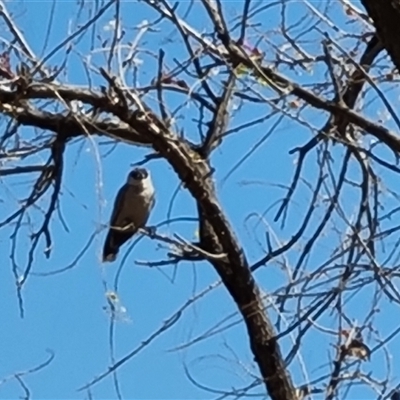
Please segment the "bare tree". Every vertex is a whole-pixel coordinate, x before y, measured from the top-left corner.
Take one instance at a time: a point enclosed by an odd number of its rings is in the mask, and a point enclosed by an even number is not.
[[[400,62],[400,0],[384,1],[362,0],[364,8],[347,0],[318,2],[284,0],[263,2],[247,0],[236,3],[208,0],[172,3],[162,0],[145,0],[135,3],[116,1],[76,2],[76,21],[59,44],[46,48],[53,27],[50,19],[43,56],[32,51],[29,39],[31,32],[21,32],[15,12],[21,5],[0,3],[3,51],[0,61],[1,161],[2,202],[15,201],[14,210],[1,215],[0,227],[8,233],[11,268],[14,275],[20,312],[24,316],[24,290],[42,252],[49,260],[59,245],[51,229],[55,219],[63,223],[61,192],[70,167],[64,154],[75,141],[92,142],[100,165],[112,145],[120,142],[149,149],[141,164],[163,159],[174,170],[181,191],[187,191],[196,207],[191,220],[199,235],[196,242],[177,232],[166,234],[161,223],[156,232],[141,231],[166,249],[163,260],[147,260],[141,265],[165,269],[204,262],[218,273],[220,281],[189,299],[140,345],[120,359],[112,357],[112,366],[80,388],[89,390],[105,377],[113,374],[117,396],[122,397],[116,372],[160,335],[175,325],[184,311],[222,284],[237,307],[235,314],[176,348],[180,350],[209,339],[237,324],[243,324],[258,373],[249,373],[244,387],[226,388],[223,397],[241,397],[255,393],[276,400],[298,399],[311,396],[328,398],[354,398],[354,387],[362,384],[373,398],[388,398],[396,387],[391,370],[391,340],[397,337],[400,329],[388,316],[382,326],[382,308],[397,314],[400,297],[396,282],[399,275],[399,186],[400,122],[396,109],[398,73]],[[240,224],[231,222],[220,196],[222,186],[248,163],[258,166],[253,176],[248,172],[239,192],[236,207],[242,207],[244,218]],[[117,286],[106,291],[111,318],[110,347],[113,355],[115,321],[120,307]],[[71,270],[87,252],[94,252],[93,241],[104,229],[89,237],[69,266],[40,274],[51,275]],[[86,84],[78,85],[68,73],[77,55],[86,75]],[[151,16],[133,28],[124,16],[136,7]],[[310,337],[318,343],[317,358],[301,356]],[[254,210],[245,196],[248,189],[265,204]],[[20,176],[30,176],[31,182],[10,194]],[[274,178],[284,168],[292,175],[285,183]],[[303,382],[293,373],[294,365],[302,370]],[[230,149],[232,142],[240,147],[240,154]],[[165,223],[174,222],[169,211]],[[281,276],[275,282],[271,270]],[[187,376],[197,384],[188,368]],[[58,6],[53,2],[52,17]]]

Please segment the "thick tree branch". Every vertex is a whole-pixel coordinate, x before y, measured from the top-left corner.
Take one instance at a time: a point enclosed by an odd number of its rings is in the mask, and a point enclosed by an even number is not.
[[[400,72],[400,44],[398,39],[400,34],[400,0],[377,1],[371,0],[363,0],[361,1],[370,17],[373,21],[380,40],[387,51],[396,67]]]

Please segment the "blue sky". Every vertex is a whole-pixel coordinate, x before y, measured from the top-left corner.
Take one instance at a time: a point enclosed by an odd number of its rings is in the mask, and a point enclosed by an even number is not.
[[[65,167],[60,207],[68,232],[58,218],[52,220],[53,252],[49,261],[43,255],[43,242],[36,253],[33,272],[23,290],[25,318],[20,318],[10,260],[10,238],[13,226],[1,230],[0,241],[0,297],[3,302],[0,312],[3,327],[0,331],[0,380],[18,372],[30,369],[46,360],[51,349],[55,359],[45,368],[23,378],[35,399],[88,398],[88,393],[76,391],[111,366],[109,347],[110,320],[107,311],[106,291],[115,289],[115,276],[119,268],[118,293],[121,309],[115,332],[115,359],[120,359],[137,347],[157,330],[191,298],[217,282],[219,277],[209,264],[182,263],[175,267],[150,268],[136,265],[135,261],[153,261],[165,259],[168,249],[144,237],[121,265],[130,245],[124,246],[117,263],[104,266],[99,261],[106,230],[101,227],[107,224],[116,192],[125,180],[131,164],[141,160],[150,151],[119,143],[115,146],[109,139],[96,137],[91,140],[81,138],[70,144],[65,155]],[[239,324],[181,351],[171,351],[204,333],[226,318],[225,325],[238,320],[235,306],[223,287],[218,286],[183,311],[179,321],[117,371],[123,397],[139,399],[184,399],[219,398],[219,391],[246,386],[258,373],[249,349],[245,328]],[[257,126],[229,136],[212,158],[219,197],[251,264],[265,255],[265,230],[273,231],[273,244],[290,239],[300,224],[313,192],[304,182],[297,191],[284,228],[272,221],[278,208],[276,203],[285,193],[281,185],[289,185],[294,171],[296,156],[289,154],[289,150],[306,142],[311,136],[307,128],[286,118],[255,153],[222,184],[223,180],[243,154],[262,138],[277,120],[278,115]],[[36,54],[43,55],[66,38],[67,29],[76,30],[76,3],[71,1],[57,1],[47,50],[43,48],[52,2],[7,2],[18,25]],[[197,212],[193,200],[183,188],[174,198],[179,181],[165,160],[148,163],[157,191],[157,203],[149,222],[153,225],[161,224],[160,233],[168,234],[178,233],[189,240],[196,239],[196,223],[188,221],[164,224],[170,211],[173,218],[194,217]],[[290,367],[296,385],[329,372],[337,338],[314,330],[304,340],[301,351],[308,375],[304,375],[298,358]],[[166,51],[166,62],[170,65],[185,54],[176,32],[165,22],[161,31],[145,34],[140,47],[156,54],[161,45]],[[0,180],[0,222],[18,207],[17,199],[25,196],[34,178],[25,176]],[[90,35],[86,35],[74,46],[68,62],[68,73],[59,75],[59,81],[83,86],[87,81],[81,59],[90,52]],[[156,15],[148,6],[134,2],[122,2],[122,12],[127,36],[132,40],[137,32],[133,28],[144,20],[154,20]],[[327,259],[341,236],[328,228],[303,267],[311,272]],[[287,279],[278,259],[255,273],[260,288],[267,294],[279,288]],[[372,289],[368,287],[359,291],[346,307],[349,317],[362,324],[371,307]],[[372,321],[384,338],[396,328],[397,307],[382,299],[381,310]],[[190,140],[197,141],[196,108],[190,102],[176,122]],[[243,106],[232,118],[231,128],[267,114],[271,109],[251,104]],[[275,28],[280,14],[272,9],[253,20],[258,24],[249,33],[249,41],[254,41],[263,30],[270,31]],[[312,74],[280,69],[299,83],[325,82],[324,66],[317,65]],[[149,84],[155,75],[156,61],[152,55],[141,53],[140,85]],[[111,376],[91,388],[94,399],[116,398],[113,380]],[[296,3],[287,11],[288,24],[298,22],[302,12],[306,17],[294,32],[300,33],[312,19],[301,4]],[[200,2],[196,2],[186,21],[201,31],[209,23]],[[32,229],[27,223],[18,237],[18,263],[23,268]],[[372,362],[362,366],[362,370],[383,378],[386,371],[382,367],[384,355],[381,349],[373,355]],[[353,217],[359,197],[358,191],[346,187],[341,206]],[[11,399],[21,395],[21,387],[14,379],[0,385],[0,398]],[[321,54],[320,37],[311,31],[302,44],[311,54]],[[301,114],[317,129],[326,121],[326,113],[309,109]],[[316,176],[316,152],[308,156],[304,171],[304,179],[312,183]],[[264,51],[285,43],[278,33],[271,33],[260,46]],[[42,276],[68,266],[90,240],[91,245],[76,265],[61,274]],[[232,20],[240,13],[242,1],[224,3],[227,14]],[[103,38],[110,34],[105,28],[114,15],[110,10],[96,25]],[[304,237],[309,238],[320,221],[322,210],[317,208]],[[341,29],[355,29],[339,23],[344,14],[339,5],[332,7],[332,17]],[[373,398],[372,391],[354,387],[351,398]],[[182,96],[169,94],[165,97],[170,110],[182,103]],[[285,255],[290,266],[297,262],[301,247],[295,247]],[[336,328],[335,320],[328,312],[318,323],[332,330]],[[337,170],[341,165],[343,147],[336,145],[332,151]],[[185,374],[185,364],[198,383],[215,391],[206,391],[194,385]],[[396,384],[400,361],[394,357],[391,386]],[[382,171],[386,185],[393,189],[397,177]],[[56,66],[63,61],[62,51],[49,60],[48,66]],[[346,226],[336,215],[333,221],[338,232],[345,232]],[[102,56],[96,53],[90,60],[98,67],[104,63]],[[388,195],[385,199],[386,206],[395,208],[398,200]],[[377,107],[376,101],[366,109],[367,116],[374,117]],[[29,213],[35,224],[42,216],[41,209]],[[352,163],[350,176],[357,180],[360,176],[356,165]],[[396,356],[397,337],[389,345],[389,351]],[[284,354],[290,349],[290,339],[281,341]],[[271,92],[252,82],[263,95],[271,97]],[[26,163],[43,163],[41,156],[31,157]],[[96,77],[93,86],[105,83]],[[251,393],[263,393],[263,387],[259,387]],[[289,309],[294,312],[296,303],[289,303]],[[32,131],[24,129],[24,135],[35,135]],[[214,78],[216,88],[222,78]],[[389,220],[382,227],[394,226]],[[269,310],[275,321],[277,312]],[[274,58],[266,52],[266,61]],[[390,241],[389,249],[397,245]],[[389,155],[381,148],[380,154]],[[383,251],[377,254],[384,259]]]

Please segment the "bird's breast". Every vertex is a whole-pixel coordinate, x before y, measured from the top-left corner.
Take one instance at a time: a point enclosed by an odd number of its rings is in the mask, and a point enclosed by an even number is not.
[[[125,224],[131,222],[134,226],[133,230],[139,227],[143,227],[146,223],[149,216],[152,200],[152,193],[146,193],[145,191],[137,192],[136,188],[128,188],[124,201],[123,208],[121,215],[121,221],[118,221],[122,224]]]

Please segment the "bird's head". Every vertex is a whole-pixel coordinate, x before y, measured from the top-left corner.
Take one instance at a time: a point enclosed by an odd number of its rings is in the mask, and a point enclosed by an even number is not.
[[[147,169],[143,168],[135,168],[129,173],[128,180],[128,184],[131,185],[140,185],[144,183],[142,182],[149,178],[149,172]]]

